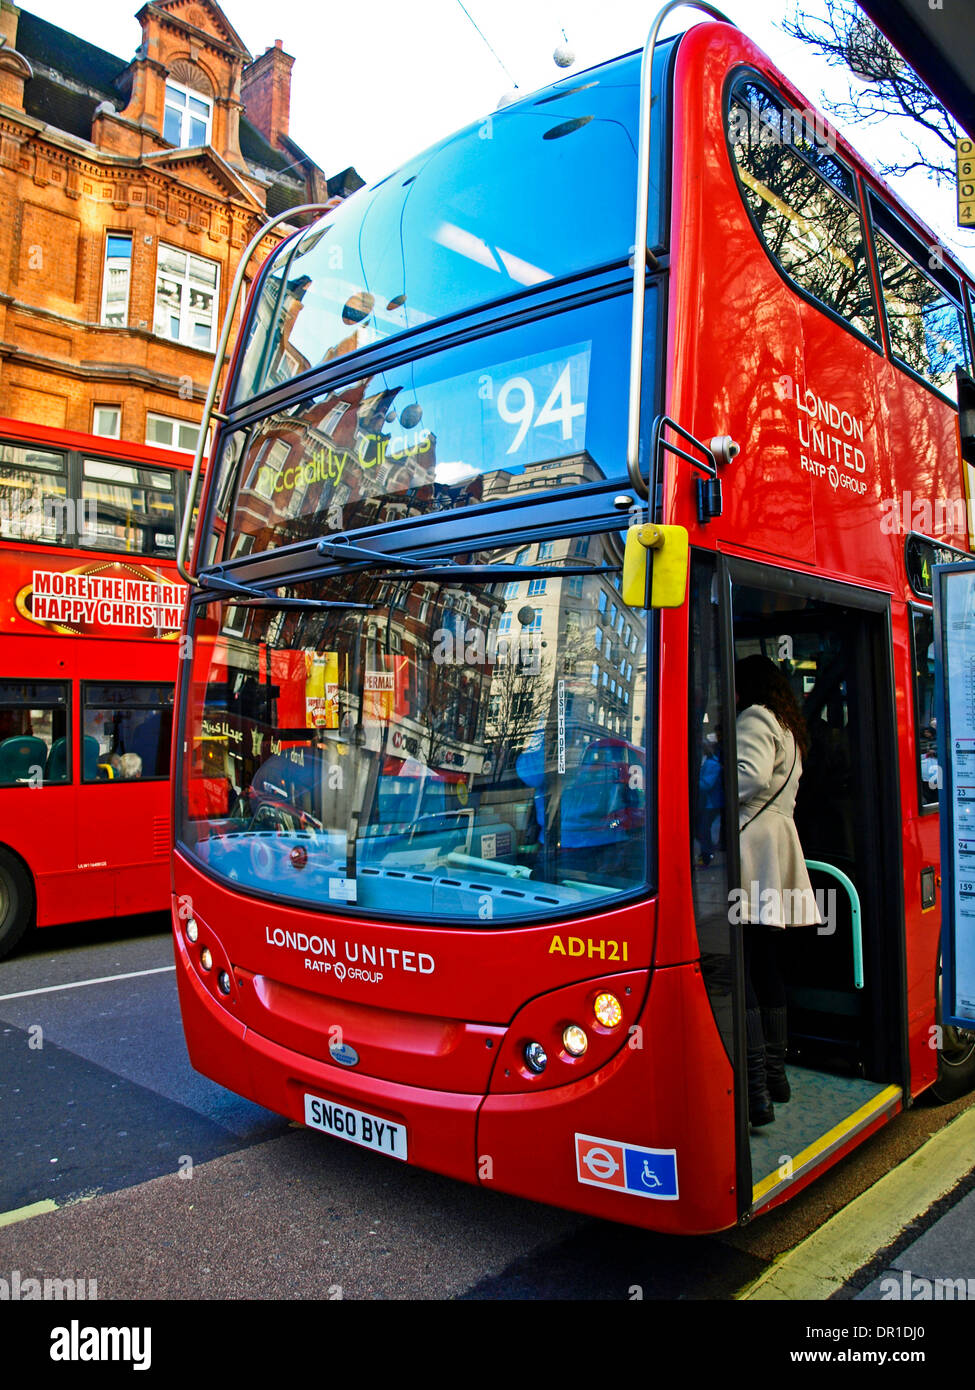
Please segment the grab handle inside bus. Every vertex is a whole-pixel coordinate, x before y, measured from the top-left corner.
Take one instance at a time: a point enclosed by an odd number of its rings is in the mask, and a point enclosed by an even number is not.
[[[253,254],[267,235],[279,224],[302,214],[329,211],[329,204],[305,204],[290,208],[264,223],[245,249],[238,266],[228,299],[222,328],[216,351],[202,417],[181,525],[176,558],[177,569],[181,577],[191,586],[198,586],[199,582],[188,570],[189,539],[207,435],[211,420],[215,415],[220,418],[214,408],[220,377],[231,334],[233,320],[240,297],[247,267]]]

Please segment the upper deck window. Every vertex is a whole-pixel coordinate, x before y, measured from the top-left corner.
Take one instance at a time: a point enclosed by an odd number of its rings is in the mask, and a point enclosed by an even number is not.
[[[945,394],[956,397],[955,366],[967,368],[971,361],[967,345],[959,280],[943,265],[938,246],[925,246],[872,192],[868,197],[875,230],[874,240],[892,356]]]
[[[451,314],[531,289],[548,281],[627,258],[633,241],[639,66],[625,59],[486,117],[422,155],[372,189],[362,191],[279,250],[252,311],[250,334],[233,397],[237,402],[331,360]]]
[[[0,443],[0,539],[65,544],[69,538],[66,458],[63,454],[34,447]]]
[[[83,466],[82,495],[84,512],[89,521],[89,534],[82,538],[82,543],[103,550],[161,556],[174,556],[176,541],[175,476],[164,468],[144,468],[106,460],[86,459]]]
[[[876,339],[878,335],[861,218],[856,205],[855,182],[852,173],[830,147],[828,130],[818,118],[792,110],[766,89],[747,77],[735,85],[728,111],[728,135],[744,198],[767,250],[784,274],[797,286],[867,336]]]

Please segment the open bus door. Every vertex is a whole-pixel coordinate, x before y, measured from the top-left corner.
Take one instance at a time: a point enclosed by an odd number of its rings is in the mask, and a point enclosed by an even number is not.
[[[794,1185],[901,1107],[909,1091],[897,741],[888,596],[754,563],[694,552],[690,588],[690,768],[694,905],[705,975],[722,1038],[735,1067],[739,1206],[743,1219],[777,1202]],[[748,1118],[744,932],[776,929],[743,923],[737,817],[716,809],[712,763],[721,762],[724,807],[738,809],[734,662],[757,652],[772,658],[787,677],[810,730],[810,751],[803,767],[794,817],[823,922],[820,926],[786,927],[773,943],[787,1001],[789,1102],[774,1105],[774,1122],[754,1128]]]

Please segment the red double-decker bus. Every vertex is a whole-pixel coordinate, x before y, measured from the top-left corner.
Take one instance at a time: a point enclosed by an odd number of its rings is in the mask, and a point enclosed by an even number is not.
[[[193,1065],[222,1084],[326,1134],[484,1186],[662,1231],[721,1230],[784,1201],[933,1085],[943,1099],[975,1083],[975,1038],[939,1027],[939,861],[929,565],[969,550],[970,440],[959,432],[959,396],[972,405],[972,286],[967,274],[739,30],[717,19],[604,65],[525,98],[444,142],[281,245],[257,278],[223,402],[186,619],[192,651],[178,694],[174,925],[183,1018]],[[794,815],[819,916],[776,937],[785,999],[775,1020],[792,1097],[758,1119],[750,1102],[751,1033],[739,851],[735,663],[763,654],[789,685],[810,733]]]
[[[175,675],[185,587],[176,574],[175,557],[192,455],[0,418],[0,909],[0,956],[12,950],[28,928],[165,909],[169,893],[169,778]]]

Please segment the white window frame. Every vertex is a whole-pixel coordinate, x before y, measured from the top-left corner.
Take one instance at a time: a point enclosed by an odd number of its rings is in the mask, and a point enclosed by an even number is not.
[[[153,332],[168,341],[211,353],[215,351],[220,298],[220,262],[196,254],[184,248],[167,243],[158,242],[153,317]],[[189,297],[191,287],[190,268],[194,259],[216,269],[209,343],[205,346],[192,340],[192,328]],[[164,276],[175,281],[179,281],[183,287],[183,297],[181,301],[179,337],[172,337],[168,332],[160,332],[156,327],[159,315],[159,297],[160,279]],[[159,263],[162,253],[167,250],[186,257],[186,272],[181,276],[173,271],[161,269]],[[171,310],[165,309],[166,317],[170,316]]]
[[[188,127],[191,114],[189,110],[189,98],[196,99],[209,109],[205,120],[206,130],[203,145],[208,147],[211,143],[214,102],[212,98],[167,76],[165,86],[179,93],[187,99],[183,108],[169,107],[168,94],[164,91],[163,135],[165,139],[166,112],[171,109],[180,111],[180,138],[175,148],[198,148],[190,145]]]
[[[196,446],[195,442],[192,448],[187,449],[178,443],[162,443],[157,439],[149,438],[149,425],[151,420],[159,421],[169,424],[173,427],[171,437],[178,440],[178,427],[196,428],[197,436],[199,435],[200,424],[178,417],[170,417],[159,412],[148,411],[146,417],[145,441],[148,446],[183,452],[194,453]]]
[[[103,263],[103,285],[100,322],[103,326],[116,327],[127,327],[131,294],[132,260],[134,249],[134,235],[130,232],[107,230],[105,239]],[[114,306],[109,310],[108,295],[111,271],[123,269],[123,265],[126,272],[126,288],[124,308],[122,311],[123,321],[122,325],[108,324],[107,320],[109,312],[118,313],[118,307]],[[129,257],[109,256],[109,244],[111,238],[129,241]]]
[[[92,434],[98,437],[121,439],[121,426],[122,408],[120,404],[107,402],[99,403],[95,402],[93,406],[92,415]],[[114,431],[110,433],[97,428],[99,411],[115,411],[116,419]]]

